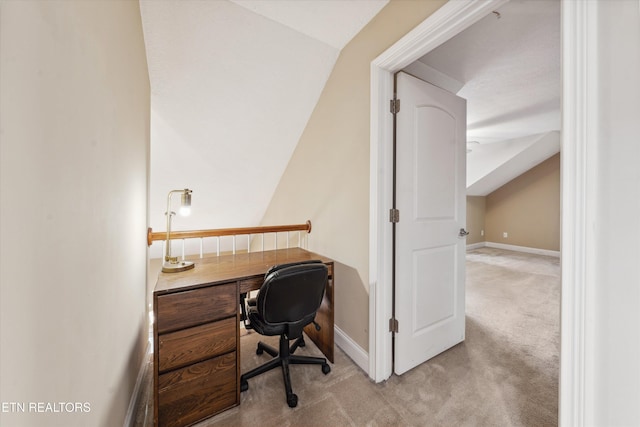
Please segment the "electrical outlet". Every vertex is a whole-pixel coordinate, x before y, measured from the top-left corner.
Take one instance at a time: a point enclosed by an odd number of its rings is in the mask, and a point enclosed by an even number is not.
[[[484,236],[484,230],[481,230],[480,234],[482,235],[480,236]]]
[[[503,238],[508,238],[508,233],[507,232],[503,232]]]

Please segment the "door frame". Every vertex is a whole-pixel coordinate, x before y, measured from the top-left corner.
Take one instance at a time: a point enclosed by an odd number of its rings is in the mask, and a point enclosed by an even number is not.
[[[369,310],[369,375],[376,383],[385,380],[392,375],[392,340],[389,331],[389,320],[392,316],[392,228],[389,219],[389,210],[392,206],[393,186],[393,155],[392,151],[393,116],[389,111],[389,100],[393,98],[393,74],[415,61],[436,47],[465,29],[509,0],[492,0],[480,2],[473,0],[455,0],[447,3],[371,62],[370,183],[369,284],[370,305]]]
[[[561,32],[562,36],[562,89],[561,230],[562,270],[561,281],[561,345],[559,413],[559,425],[582,425],[587,417],[589,382],[595,368],[585,359],[594,331],[587,318],[593,309],[593,286],[586,232],[595,215],[595,207],[590,199],[595,183],[587,178],[596,166],[594,158],[585,154],[594,150],[593,145],[596,138],[595,121],[591,119],[598,108],[594,96],[597,92],[597,36],[593,30],[597,21],[597,6],[590,2],[562,2]],[[392,228],[389,219],[393,191],[392,176],[392,116],[389,112],[389,101],[393,96],[393,74],[509,1],[507,0],[455,0],[447,3],[371,62],[370,147],[369,313],[369,376],[376,382],[384,381],[392,375],[392,341],[388,323],[392,313]]]

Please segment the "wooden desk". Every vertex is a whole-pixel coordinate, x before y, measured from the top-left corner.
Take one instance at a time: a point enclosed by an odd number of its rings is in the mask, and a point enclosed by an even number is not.
[[[329,280],[323,301],[315,320],[322,327],[319,332],[310,324],[304,331],[333,364],[334,358],[334,292],[333,261],[326,257],[298,248],[292,248],[260,252],[221,256],[197,260],[194,269],[178,273],[160,273],[153,296],[154,308],[154,422],[156,426],[181,426],[190,425],[223,411],[240,403],[239,294],[260,288],[267,270],[273,265],[317,259],[325,263],[329,270]]]

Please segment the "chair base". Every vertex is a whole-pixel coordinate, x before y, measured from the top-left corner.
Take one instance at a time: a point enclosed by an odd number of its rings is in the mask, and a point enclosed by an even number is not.
[[[241,391],[245,391],[249,388],[247,380],[261,374],[280,366],[282,367],[283,379],[285,387],[286,399],[289,407],[293,408],[297,406],[298,397],[292,390],[289,365],[294,364],[318,364],[322,366],[322,371],[325,375],[329,373],[331,369],[325,358],[306,356],[302,356],[291,354],[299,347],[304,347],[305,343],[303,337],[299,338],[289,347],[289,341],[284,335],[280,335],[279,351],[263,342],[259,342],[256,350],[256,354],[261,355],[264,351],[275,358],[268,362],[246,373],[241,376]]]

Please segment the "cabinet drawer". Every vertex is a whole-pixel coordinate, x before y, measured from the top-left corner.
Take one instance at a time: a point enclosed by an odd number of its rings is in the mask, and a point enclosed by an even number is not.
[[[170,294],[157,296],[157,316],[156,320],[158,333],[162,333],[212,321],[231,316],[237,312],[238,302],[236,282],[213,286]]]
[[[236,388],[237,380],[236,351],[158,376],[158,426],[179,426],[190,425],[198,421],[213,415],[239,403]]]
[[[158,356],[159,372],[163,372],[177,368],[234,350],[236,346],[237,332],[237,318],[234,317],[174,332],[158,335]]]

